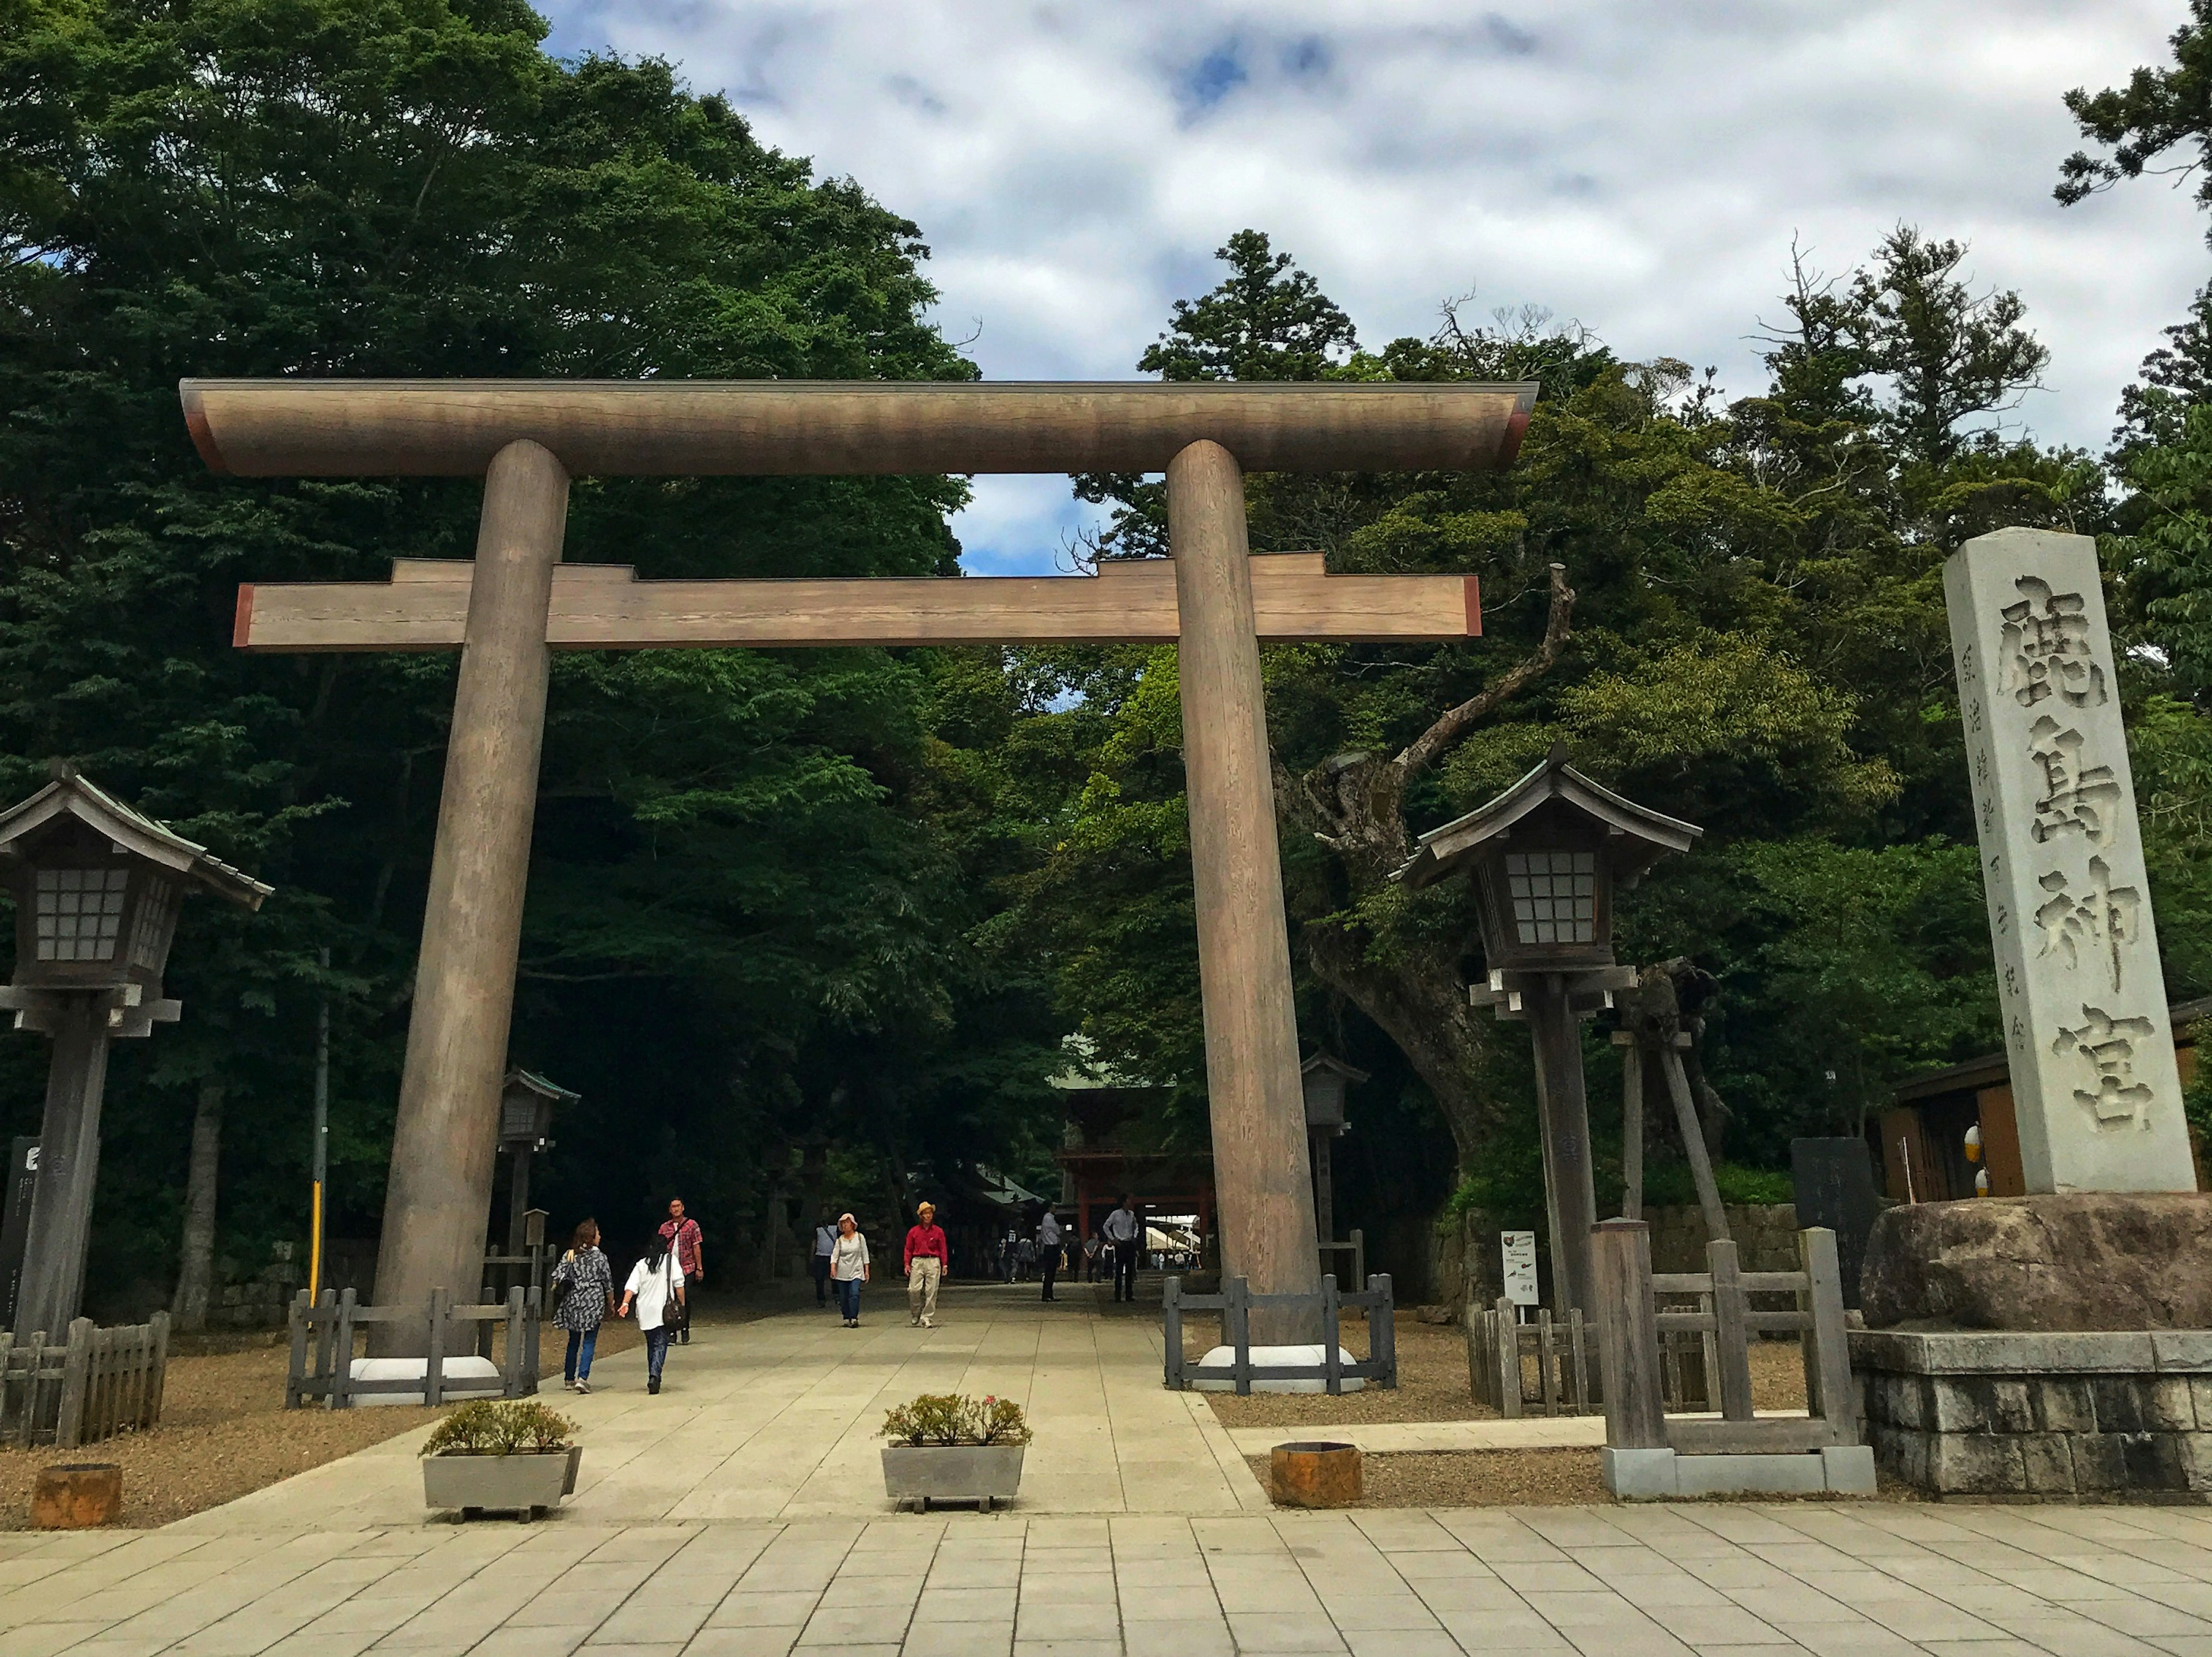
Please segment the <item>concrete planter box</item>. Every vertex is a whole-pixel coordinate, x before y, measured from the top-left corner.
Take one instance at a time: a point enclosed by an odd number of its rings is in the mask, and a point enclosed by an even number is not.
[[[986,1512],[994,1503],[1013,1500],[1018,1492],[1025,1445],[991,1445],[953,1446],[887,1445],[881,1451],[886,1494],[896,1502],[916,1499],[925,1512],[931,1501],[975,1502]]]
[[[1853,1370],[1863,1390],[1866,1435],[1884,1472],[1931,1496],[2099,1501],[2206,1501],[2212,1498],[2212,1332],[2021,1332],[1854,1331],[1850,1337]]]
[[[426,1457],[422,1460],[426,1507],[467,1511],[477,1509],[513,1511],[530,1518],[538,1510],[556,1508],[564,1496],[573,1490],[581,1447],[571,1447],[561,1451],[500,1455],[451,1455]]]

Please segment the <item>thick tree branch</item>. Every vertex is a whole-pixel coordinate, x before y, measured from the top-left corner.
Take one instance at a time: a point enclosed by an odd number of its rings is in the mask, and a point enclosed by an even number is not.
[[[1414,775],[1431,764],[1472,725],[1553,667],[1571,635],[1571,614],[1577,595],[1567,584],[1565,566],[1555,563],[1549,566],[1550,605],[1546,632],[1540,647],[1475,696],[1444,713],[1389,763],[1392,780],[1400,792]]]

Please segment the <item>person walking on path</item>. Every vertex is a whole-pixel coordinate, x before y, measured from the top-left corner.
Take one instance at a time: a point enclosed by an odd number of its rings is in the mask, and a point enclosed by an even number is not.
[[[916,1223],[905,1235],[903,1268],[908,1281],[911,1322],[918,1327],[933,1328],[940,1283],[950,1273],[949,1247],[944,1230],[936,1224],[934,1205],[926,1200],[918,1205]]]
[[[1001,1241],[1000,1266],[1003,1280],[1009,1284],[1015,1281],[1018,1266],[1021,1241],[1015,1229],[1009,1225]]]
[[[830,1277],[836,1286],[844,1327],[859,1327],[860,1290],[870,1275],[870,1254],[866,1238],[860,1231],[854,1216],[849,1211],[840,1216],[831,1255]]]
[[[1042,1300],[1050,1302],[1057,1298],[1054,1290],[1056,1276],[1061,1262],[1061,1240],[1060,1225],[1056,1215],[1048,1207],[1037,1229],[1037,1255],[1042,1281]]]
[[[635,1306],[639,1328],[646,1338],[648,1369],[648,1393],[656,1395],[661,1389],[662,1374],[670,1339],[682,1316],[685,1291],[684,1277],[667,1236],[657,1233],[647,1255],[633,1267],[617,1316],[629,1316]]]
[[[1103,1234],[1113,1252],[1114,1276],[1114,1301],[1135,1300],[1135,1278],[1143,1228],[1126,1192],[1119,1197],[1116,1208],[1104,1221]]]
[[[589,1378],[599,1330],[608,1313],[611,1293],[611,1266],[599,1246],[600,1235],[595,1221],[587,1217],[574,1229],[571,1247],[554,1271],[552,1284],[556,1302],[555,1325],[568,1332],[564,1367],[564,1386],[580,1393],[590,1393]]]
[[[697,1223],[686,1217],[684,1203],[679,1199],[672,1199],[668,1207],[669,1217],[659,1231],[675,1255],[687,1290],[695,1289],[703,1277],[702,1235]],[[688,1344],[690,1332],[690,1299],[687,1293],[680,1308],[677,1329],[678,1340]]]
[[[815,1230],[811,1269],[816,1285],[817,1306],[827,1307],[830,1302],[829,1287],[830,1259],[837,1237],[837,1228],[825,1208],[821,1213]]]

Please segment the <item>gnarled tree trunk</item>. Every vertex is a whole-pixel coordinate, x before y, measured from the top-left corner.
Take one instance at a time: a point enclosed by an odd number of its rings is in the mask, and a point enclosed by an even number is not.
[[[1378,960],[1370,930],[1346,923],[1340,913],[1303,924],[1299,938],[1315,973],[1378,1025],[1402,1051],[1446,1116],[1462,1169],[1477,1162],[1494,1132],[1500,1108],[1486,1084],[1495,1038],[1489,1021],[1476,1020],[1458,969],[1459,951],[1439,945],[1394,945]],[[1547,631],[1540,646],[1476,696],[1443,714],[1396,756],[1364,755],[1339,758],[1299,779],[1277,766],[1277,817],[1287,826],[1309,832],[1337,858],[1351,905],[1383,889],[1413,850],[1401,811],[1405,791],[1417,774],[1440,761],[1482,719],[1550,669],[1569,640],[1574,598],[1563,566],[1553,565]]]

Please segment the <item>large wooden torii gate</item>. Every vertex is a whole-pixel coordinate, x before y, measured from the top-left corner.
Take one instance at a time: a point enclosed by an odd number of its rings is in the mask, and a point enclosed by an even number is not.
[[[1320,555],[1249,555],[1243,472],[1486,470],[1511,464],[1536,392],[1533,385],[185,380],[179,391],[193,441],[212,470],[238,476],[483,475],[485,492],[475,561],[399,561],[391,583],[241,586],[235,642],[252,650],[461,649],[461,659],[392,1159],[375,1297],[402,1305],[477,1282],[509,1031],[551,648],[1175,640],[1178,646],[1211,1117],[1225,1266],[1261,1293],[1314,1291],[1319,1274],[1258,644],[1263,640],[1438,640],[1480,632],[1472,577],[1327,575]],[[1095,577],[639,581],[624,568],[560,567],[569,479],[574,476],[1166,472],[1172,562],[1114,566]],[[1254,1315],[1255,1341],[1314,1338],[1293,1321]]]

